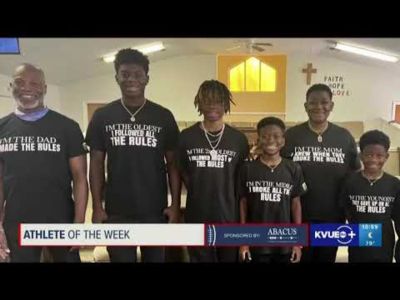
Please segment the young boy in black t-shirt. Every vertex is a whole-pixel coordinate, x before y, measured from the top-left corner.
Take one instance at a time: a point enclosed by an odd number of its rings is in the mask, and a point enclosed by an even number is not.
[[[93,223],[164,223],[168,222],[175,223],[179,221],[180,199],[180,192],[181,182],[174,155],[178,141],[179,131],[173,114],[167,109],[145,97],[145,90],[149,80],[149,60],[142,52],[132,49],[122,49],[117,53],[114,65],[116,73],[115,78],[121,90],[121,98],[114,101],[99,109],[95,112],[87,130],[86,140],[90,148],[90,178],[93,203]],[[137,262],[136,247],[111,246],[107,247],[111,262]],[[149,247],[141,247],[141,262],[165,262],[165,247]],[[171,190],[171,205],[168,207],[168,182]],[[105,208],[101,203],[105,197]],[[107,170],[104,168],[107,161]]]
[[[285,130],[285,126],[282,120],[272,117],[261,119],[257,126],[258,137],[258,147],[262,152],[258,159],[244,165],[241,172],[239,193],[240,197],[240,207],[241,223],[292,223],[301,224],[301,211],[300,196],[304,193],[306,189],[300,165],[280,156],[280,151],[285,142],[284,136]],[[250,249],[247,245],[240,247],[240,256],[242,260],[251,255],[253,261],[258,262],[284,263],[293,262],[299,262],[301,257],[301,248],[296,246],[291,249],[288,247],[254,247]]]
[[[395,243],[395,238],[392,221],[394,221],[397,234],[400,234],[400,181],[395,177],[383,171],[383,167],[389,156],[388,152],[390,145],[390,141],[388,136],[382,132],[377,130],[373,130],[365,133],[361,136],[360,141],[361,159],[365,168],[362,171],[351,174],[346,178],[341,195],[341,199],[344,205],[347,219],[350,223],[378,223],[382,224],[382,247],[349,247],[349,262],[392,262]]]
[[[228,88],[221,82],[214,80],[208,80],[202,83],[195,98],[195,106],[205,119],[182,131],[179,140],[179,162],[181,174],[187,189],[187,198],[184,218],[186,223],[239,223],[239,204],[237,192],[237,181],[240,167],[249,153],[248,142],[245,135],[238,130],[224,123],[223,118],[224,114],[229,112],[232,96]],[[238,247],[189,247],[190,262],[238,262]]]

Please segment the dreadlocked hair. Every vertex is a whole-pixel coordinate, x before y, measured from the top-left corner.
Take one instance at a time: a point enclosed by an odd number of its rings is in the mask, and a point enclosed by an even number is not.
[[[232,99],[232,95],[228,88],[222,83],[216,80],[208,80],[203,82],[200,86],[197,94],[195,98],[194,104],[198,111],[200,115],[202,114],[200,108],[202,105],[213,104],[218,104],[222,103],[224,106],[224,113],[230,112],[230,104],[236,105]]]

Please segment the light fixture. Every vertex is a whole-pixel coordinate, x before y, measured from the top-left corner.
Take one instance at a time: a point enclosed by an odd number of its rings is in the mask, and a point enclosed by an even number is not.
[[[143,53],[144,54],[148,54],[164,50],[165,48],[162,42],[154,42],[156,43],[152,43],[140,46],[134,47],[131,48],[134,49],[135,49]],[[116,56],[117,52],[112,52],[114,53],[107,54],[102,57],[103,61],[107,63],[110,63],[114,61],[115,59],[115,54]]]
[[[393,55],[385,54],[381,52],[375,50],[363,48],[362,47],[354,46],[338,42],[332,44],[332,48],[360,55],[381,60],[396,63],[399,59],[399,58]]]

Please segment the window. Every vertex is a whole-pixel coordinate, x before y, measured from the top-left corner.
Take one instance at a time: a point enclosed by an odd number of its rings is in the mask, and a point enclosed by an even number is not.
[[[276,92],[276,70],[273,68],[254,57],[250,57],[245,61],[240,63],[231,69],[229,71],[229,87],[232,92]]]

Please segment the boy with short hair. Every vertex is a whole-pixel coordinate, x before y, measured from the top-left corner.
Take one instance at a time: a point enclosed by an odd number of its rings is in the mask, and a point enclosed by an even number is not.
[[[347,219],[349,223],[382,223],[382,247],[349,247],[349,262],[385,262],[389,263],[393,261],[395,238],[392,222],[393,219],[398,235],[400,231],[400,180],[393,176],[383,171],[383,167],[389,156],[390,140],[388,136],[379,130],[373,130],[365,133],[361,136],[360,141],[361,159],[365,168],[358,172],[348,175],[345,180],[341,195],[341,200],[344,205]]]
[[[300,196],[305,193],[306,189],[300,165],[290,160],[281,157],[280,152],[285,142],[285,125],[282,120],[272,117],[268,117],[261,120],[257,125],[258,139],[258,147],[262,152],[258,159],[248,163],[242,169],[240,179],[240,201],[241,223],[251,222],[258,223],[289,223],[302,224],[301,211]],[[255,247],[250,249],[247,245],[240,248],[240,258],[244,260],[251,255],[252,260],[256,262],[286,263],[293,262],[299,262],[301,257],[301,247],[296,246],[291,249],[288,247]]]

